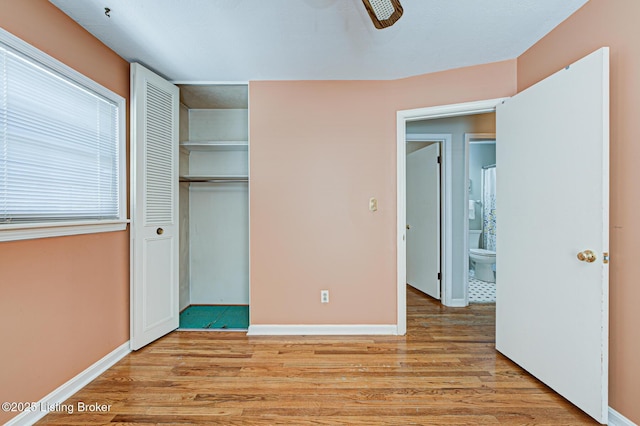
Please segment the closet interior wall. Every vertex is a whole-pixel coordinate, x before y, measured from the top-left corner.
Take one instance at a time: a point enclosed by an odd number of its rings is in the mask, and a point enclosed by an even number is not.
[[[189,182],[180,182],[179,187],[179,251],[179,307],[180,312],[190,305],[190,269],[189,208],[190,197],[189,196]],[[179,141],[181,144],[189,140],[189,109],[181,103],[179,113]],[[179,176],[189,175],[189,153],[185,150],[180,149],[179,154]]]
[[[181,86],[180,137],[180,311],[191,305],[249,305],[248,156],[248,109],[247,90],[246,86]]]

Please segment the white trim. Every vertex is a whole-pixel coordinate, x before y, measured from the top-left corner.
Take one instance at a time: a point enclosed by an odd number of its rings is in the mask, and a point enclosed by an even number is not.
[[[61,404],[131,352],[127,341],[95,363],[44,397],[39,401],[35,403],[37,407],[49,407]],[[6,426],[25,425],[31,425],[46,415],[49,411],[36,409],[35,411],[25,411],[10,420],[5,424]]]
[[[249,81],[200,81],[178,80],[170,80],[169,82],[175,85],[221,85],[219,86],[228,85],[244,85],[248,87]]]
[[[611,426],[639,426],[612,408],[610,406],[608,409],[608,425]]]
[[[112,221],[65,222],[55,223],[38,223],[3,225],[0,231],[0,242],[31,239],[54,237],[107,232],[122,231],[126,229],[129,220],[114,220]]]
[[[249,325],[247,335],[251,336],[268,335],[362,335],[398,335],[397,326],[392,324],[386,325],[289,325],[267,324],[260,324],[256,325]]]
[[[397,112],[397,155],[397,198],[396,202],[397,206],[397,257],[396,261],[397,279],[397,331],[399,335],[406,335],[406,224],[406,123],[407,119],[403,111]]]
[[[469,200],[469,179],[470,143],[479,143],[475,140],[482,141],[492,140],[495,144],[496,137],[496,133],[464,133],[464,150],[463,154],[464,158],[464,181],[465,185],[464,194],[464,206],[468,206]],[[468,303],[469,259],[469,255],[464,255],[463,278],[463,283],[467,283],[463,287],[464,289],[463,306],[468,306],[469,302]],[[469,235],[469,221],[465,219],[464,224],[463,235]],[[464,238],[463,245],[464,253],[469,253],[468,238]]]
[[[497,105],[505,101],[508,97],[477,101],[463,103],[420,108],[415,109],[398,111],[398,113],[405,117],[407,121],[414,121],[430,119],[445,118],[457,116],[471,115],[494,112]]]
[[[448,307],[464,307],[468,306],[468,301],[466,297],[462,299],[458,298],[452,298],[448,300],[446,304],[443,302],[444,305]]]
[[[610,252],[610,165],[610,134],[611,130],[610,123],[610,51],[609,47],[603,47],[601,51],[602,57],[602,91],[604,114],[602,133],[603,142],[602,163],[602,192],[602,204],[603,224],[602,235],[603,251]],[[610,322],[609,317],[610,307],[610,274],[609,265],[603,263],[602,272],[603,291],[602,289],[603,307],[601,314],[602,327],[601,352],[603,356],[601,378],[603,398],[603,418],[607,419],[612,409],[609,406],[609,383],[610,347],[609,341],[610,333]],[[609,407],[608,412],[604,407]]]
[[[497,98],[487,100],[415,109],[397,111],[397,174],[396,178],[397,186],[397,257],[396,261],[397,279],[397,322],[398,334],[402,335],[406,333],[406,211],[406,185],[405,181],[406,171],[406,122],[413,121],[484,113],[496,111],[494,107],[508,98]]]

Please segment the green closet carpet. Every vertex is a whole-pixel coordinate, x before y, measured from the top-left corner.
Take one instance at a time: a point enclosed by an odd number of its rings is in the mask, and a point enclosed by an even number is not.
[[[192,305],[180,313],[180,329],[248,329],[249,321],[249,315],[248,306],[244,305]]]

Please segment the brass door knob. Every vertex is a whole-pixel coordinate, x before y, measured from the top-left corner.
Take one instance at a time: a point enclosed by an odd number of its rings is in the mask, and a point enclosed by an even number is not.
[[[588,262],[586,263],[591,263],[595,262],[596,258],[596,256],[594,252],[590,250],[587,250],[580,252],[577,254],[577,258],[581,261]]]
[[[158,235],[162,235],[164,231],[163,228],[157,228],[156,232]]]

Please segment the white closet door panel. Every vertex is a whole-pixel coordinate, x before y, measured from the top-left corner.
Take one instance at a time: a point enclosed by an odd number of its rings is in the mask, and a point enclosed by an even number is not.
[[[172,94],[149,80],[145,81],[146,98],[144,144],[145,165],[144,182],[145,201],[144,205],[145,217],[145,224],[163,224],[172,223],[174,219],[175,199],[175,157],[176,145],[172,128],[172,122],[175,118],[172,106],[173,99]]]
[[[178,295],[178,248],[179,232],[178,215],[178,115],[179,93],[178,88],[138,64],[131,64],[131,217],[131,318],[130,343],[132,349],[136,350],[177,328],[179,324]]]
[[[147,285],[143,287],[143,318],[142,330],[149,330],[162,325],[163,323],[172,321],[175,314],[174,298],[165,296],[173,293],[173,281],[166,278],[174,275],[176,264],[173,262],[156,262],[155,259],[164,258],[168,255],[173,257],[175,245],[172,237],[160,238],[146,239],[143,244],[142,250],[143,262],[147,264],[153,264],[154,266],[143,271],[144,276],[143,280],[148,283],[153,283],[153,285]]]

